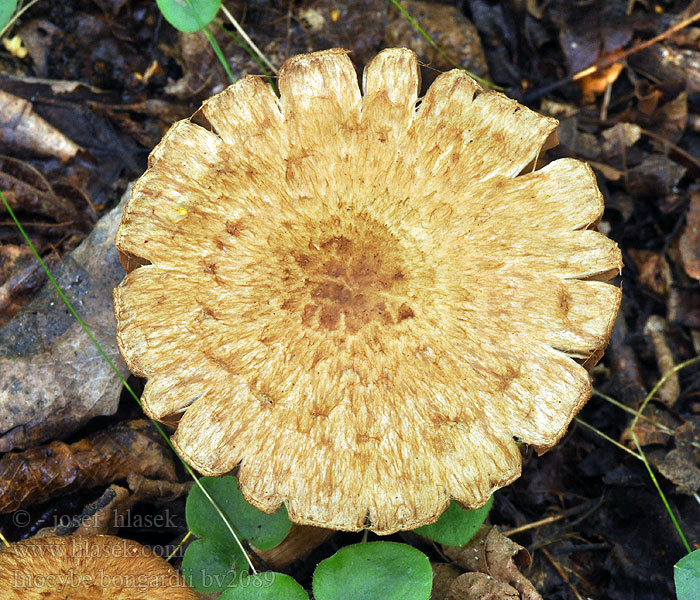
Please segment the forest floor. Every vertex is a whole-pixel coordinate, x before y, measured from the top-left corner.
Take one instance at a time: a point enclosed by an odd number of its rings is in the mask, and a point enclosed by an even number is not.
[[[401,3],[440,48],[438,52],[389,0],[338,2],[331,0],[232,0],[225,4],[276,69],[294,54],[335,47],[346,48],[359,71],[383,47],[402,46],[414,49],[423,65],[423,92],[439,72],[459,66],[504,88],[505,93],[537,111],[560,119],[559,143],[545,158],[576,157],[594,168],[607,207],[599,229],[618,243],[623,252],[622,305],[606,355],[593,370],[595,393],[558,447],[541,456],[525,449],[522,478],[496,494],[489,521],[529,551],[533,563],[522,571],[544,598],[666,599],[674,596],[673,566],[687,551],[638,452],[642,449],[692,550],[700,546],[700,364],[691,364],[673,373],[646,404],[647,395],[666,372],[700,354],[700,21],[692,22],[700,2],[611,0],[405,2]],[[228,86],[228,77],[202,33],[179,33],[164,20],[154,0],[37,1],[4,35],[0,56],[0,185],[36,247],[52,269],[58,268],[145,169],[148,155],[174,121],[191,116],[206,98]],[[23,355],[24,384],[35,389],[49,386],[63,413],[49,422],[34,415],[31,428],[12,422],[0,432],[0,452],[33,449],[60,438],[68,443],[102,434],[117,439],[116,424],[142,416],[138,405],[100,371],[81,374],[101,383],[83,400],[76,420],[64,395],[81,373],[61,369],[70,321],[53,322],[50,294],[32,321],[25,308],[40,297],[47,279],[4,209],[0,208],[0,324],[12,345],[25,338],[36,356]],[[143,466],[124,465],[109,482],[96,474],[108,449],[96,449],[90,475],[77,477],[75,462],[36,455],[53,477],[64,481],[53,495],[18,489],[6,467],[0,464],[0,529],[10,541],[25,538],[50,523],[79,513],[128,475],[133,496],[133,472],[149,478]],[[134,497],[131,513],[151,518],[167,513],[171,527],[123,527],[121,534],[145,543],[173,544],[185,535],[183,474],[177,474],[164,493]],[[110,290],[123,277],[114,255],[108,268],[99,262],[112,248],[110,238],[74,268],[108,275],[82,291],[74,273],[63,274],[77,298],[99,292],[103,304],[90,313],[93,325],[111,317]],[[261,68],[231,33],[231,25],[223,17],[214,32],[235,79]],[[362,534],[338,533],[286,569],[306,586],[316,563]],[[36,370],[53,356],[57,367],[48,380]],[[31,401],[20,394],[16,410],[28,415]],[[16,382],[5,379],[0,388],[8,395]],[[12,359],[3,349],[0,361],[7,368]],[[20,506],[28,515],[21,523],[15,517]],[[27,125],[18,133],[17,118]]]

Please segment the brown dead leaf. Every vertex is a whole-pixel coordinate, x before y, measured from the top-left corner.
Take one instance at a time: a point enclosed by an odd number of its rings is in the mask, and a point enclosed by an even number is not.
[[[166,94],[182,99],[188,99],[201,93],[208,87],[224,85],[223,75],[215,55],[205,35],[201,31],[193,33],[178,32],[179,52],[178,61],[181,65],[184,73],[183,77],[167,85],[164,90]]]
[[[43,77],[47,77],[50,53],[53,39],[65,33],[50,21],[46,19],[36,19],[29,22],[17,31],[27,49],[28,54],[34,63],[36,73]]]
[[[30,447],[49,439],[56,439],[74,431],[92,417],[112,413],[116,410],[122,383],[63,304],[51,285],[45,287],[29,305],[0,330],[0,452]],[[121,205],[100,220],[88,238],[68,256],[54,274],[60,285],[79,313],[91,328],[96,338],[124,376],[128,371],[117,350],[114,318],[112,307],[112,291],[124,275],[113,241],[123,211]]]
[[[508,584],[483,573],[465,573],[456,579],[452,584],[444,600],[520,600],[521,596],[517,589]]]
[[[668,452],[664,457],[655,459],[653,455],[649,456],[650,460],[658,469],[661,474],[676,485],[676,492],[693,496],[700,488],[700,472],[695,463],[691,461],[676,449]]]
[[[674,286],[671,289],[668,305],[668,319],[675,324],[682,325],[695,329],[700,329],[700,291],[692,288],[683,289]]]
[[[682,232],[679,245],[684,269],[689,276],[695,279],[700,279],[700,190],[696,188],[690,195],[690,203],[686,217],[686,223]]]
[[[595,161],[588,161],[591,166],[598,172],[599,172],[609,181],[619,181],[624,177],[625,173],[606,164]]]
[[[621,63],[614,63],[608,67],[601,69],[592,74],[585,77],[578,81],[581,90],[584,103],[591,103],[595,101],[596,96],[601,94],[611,85],[617,80],[624,67]]]
[[[31,299],[31,295],[45,282],[45,274],[34,258],[30,248],[26,245],[18,245],[6,243],[0,246],[0,326],[4,325],[10,318],[14,314]]]
[[[168,479],[155,479],[145,476],[139,472],[132,472],[127,475],[127,481],[129,488],[132,492],[135,501],[147,501],[156,503],[165,502],[169,502],[188,493],[193,484],[192,481],[182,483]]]
[[[39,264],[31,254],[14,268],[14,272],[0,286],[0,327],[4,325],[31,300],[31,298],[41,286],[45,284],[47,277]],[[54,253],[43,260],[51,270],[58,263],[58,257]]]
[[[638,165],[628,170],[628,182],[627,191],[633,195],[642,198],[654,198],[665,197],[677,186],[680,180],[685,174],[687,169],[678,164],[668,156],[661,154],[651,154]]]
[[[577,115],[580,111],[579,107],[575,106],[574,104],[556,101],[550,98],[543,98],[540,104],[539,111],[540,113],[560,119],[569,118]]]
[[[693,444],[700,441],[700,437],[691,422],[687,422],[677,428],[674,433],[675,448],[662,456],[662,450],[658,453],[649,453],[650,460],[658,469],[661,474],[676,485],[676,492],[691,496],[700,490],[700,470],[697,465],[700,458],[700,454]]]
[[[599,139],[594,135],[583,131],[579,126],[578,117],[569,117],[561,120],[557,132],[561,148],[566,150],[568,154],[589,160],[595,160],[599,159],[601,152],[601,145]]]
[[[34,112],[31,102],[0,90],[0,142],[7,146],[36,155],[58,157],[62,162],[66,162],[76,155],[80,147],[58,130]]]
[[[516,589],[522,600],[543,600],[530,581],[522,575],[519,569],[529,567],[532,559],[526,549],[501,534],[495,526],[483,526],[469,543],[462,547],[443,547],[444,554],[458,565],[466,570],[485,574]]]
[[[638,125],[631,123],[617,123],[617,124],[601,132],[605,141],[603,145],[603,154],[608,157],[622,154],[628,148],[636,144],[642,136],[642,128]]]
[[[673,429],[674,423],[666,410],[661,410],[655,406],[648,405],[643,414],[654,422],[643,419],[638,419],[634,432],[641,446],[646,446],[656,444],[666,444],[671,437],[667,431],[669,429]],[[620,437],[620,442],[631,448],[637,448],[633,439],[631,425],[632,419],[630,419],[630,424],[622,433]],[[655,422],[665,426],[667,429],[663,429],[656,425]]]
[[[175,468],[171,454],[150,422],[142,419],[123,423],[69,445],[59,441],[23,452],[10,452],[0,459],[0,513],[9,512],[87,487],[95,487],[126,478],[131,472],[137,472],[145,476],[169,480],[176,480]]]
[[[12,273],[22,268],[33,261],[33,255],[30,248],[25,245],[18,245],[6,243],[0,246],[0,283],[6,282],[12,275]]]
[[[676,144],[680,141],[686,128],[688,119],[688,95],[686,91],[683,91],[657,109],[652,116],[649,124],[648,129],[664,139]],[[661,145],[662,151],[665,147]]]
[[[644,82],[639,82],[635,87],[635,95],[637,98],[637,110],[647,117],[652,115],[662,101],[663,93],[660,89],[650,86]]]
[[[673,282],[671,269],[663,253],[646,250],[629,249],[629,255],[637,268],[639,272],[639,282],[649,290],[660,296],[665,297],[668,293]]]
[[[430,600],[443,600],[447,597],[452,583],[463,573],[458,569],[449,563],[441,563],[431,562],[433,574],[433,582],[431,592]]]
[[[101,102],[90,101],[85,104],[97,113],[106,115],[112,122],[116,123],[121,131],[129,135],[145,148],[153,148],[160,140],[173,122],[190,117],[193,109],[186,104],[175,103],[157,99],[148,99],[144,101],[127,104],[105,104]],[[137,118],[133,118],[132,113],[136,114]]]

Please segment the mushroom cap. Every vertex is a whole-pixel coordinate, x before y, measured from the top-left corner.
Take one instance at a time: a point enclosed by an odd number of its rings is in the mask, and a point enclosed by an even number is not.
[[[346,51],[335,49],[290,58],[279,72],[280,99],[262,79],[248,76],[203,103],[212,132],[187,120],[175,123],[150,156],[148,169],[135,185],[115,243],[138,267],[130,272],[114,293],[119,348],[133,373],[149,378],[142,398],[145,411],[157,420],[181,417],[173,442],[184,459],[204,474],[217,475],[237,468],[242,492],[251,504],[269,513],[285,503],[293,522],[346,530],[368,529],[385,534],[434,522],[453,498],[466,507],[481,507],[494,491],[519,477],[522,458],[514,436],[543,452],[555,444],[592,392],[588,368],[601,357],[620,303],[621,290],[605,282],[621,272],[621,254],[616,244],[595,230],[604,208],[593,172],[586,164],[566,158],[521,174],[536,158],[558,124],[499,94],[486,91],[459,69],[440,75],[419,102],[420,74],[415,54],[405,49],[385,49],[365,67],[362,94]]]
[[[0,550],[0,594],[4,600],[124,600],[197,600],[197,596],[171,565],[148,548],[130,540],[107,535],[84,536],[51,536],[27,539]]]

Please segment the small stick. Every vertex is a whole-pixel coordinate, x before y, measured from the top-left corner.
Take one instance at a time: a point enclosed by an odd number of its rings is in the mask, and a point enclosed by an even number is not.
[[[572,75],[551,83],[524,95],[522,102],[526,104],[534,101],[554,90],[571,82],[576,81],[607,67],[664,39],[683,29],[694,22],[700,19],[700,11],[678,23],[661,34],[627,50],[609,56],[598,64],[589,66],[589,67]]]
[[[584,599],[570,580],[566,572],[563,567],[559,562],[555,560],[546,548],[540,548],[541,551],[550,562],[562,579],[564,581],[568,584],[572,592],[577,600],[584,600]]]
[[[537,521],[531,522],[526,524],[506,531],[502,531],[502,534],[509,537],[515,534],[519,533],[545,525],[558,521],[564,518],[566,514],[560,514],[552,516]]]
[[[221,3],[221,10],[231,23],[241,37],[273,73],[277,73],[277,69],[257,46],[226,7]]]
[[[700,11],[690,17],[682,21],[660,34],[625,51],[619,53],[615,53],[597,65],[593,65],[580,71],[572,76],[572,81],[576,81],[594,73],[624,59],[633,54],[638,52],[667,38],[696,21],[700,19]]]

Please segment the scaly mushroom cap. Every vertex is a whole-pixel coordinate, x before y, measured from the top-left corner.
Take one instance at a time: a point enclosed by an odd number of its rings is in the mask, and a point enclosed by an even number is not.
[[[53,536],[24,540],[0,551],[0,596],[5,600],[130,600],[197,600],[197,597],[171,565],[148,548],[130,540],[106,535],[91,536]]]
[[[557,442],[592,391],[587,367],[602,355],[619,305],[621,290],[604,282],[620,272],[622,258],[616,244],[590,227],[600,219],[604,205],[590,167],[576,160],[557,160],[541,170],[519,175],[534,160],[558,124],[497,93],[485,92],[461,70],[441,74],[418,105],[419,69],[414,53],[401,49],[384,50],[365,68],[362,96],[347,52],[335,49],[291,58],[279,72],[280,99],[260,78],[246,77],[204,103],[203,109],[213,132],[185,120],[175,124],[150,156],[149,169],[136,184],[117,236],[117,248],[142,266],[130,272],[114,294],[119,346],[132,372],[149,379],[142,398],[147,414],[164,421],[183,414],[173,441],[185,460],[205,474],[224,474],[239,465],[240,486],[249,503],[272,512],[284,502],[295,522],[347,530],[370,529],[383,534],[435,522],[452,498],[472,509],[520,475],[521,457],[514,436],[543,452]]]

